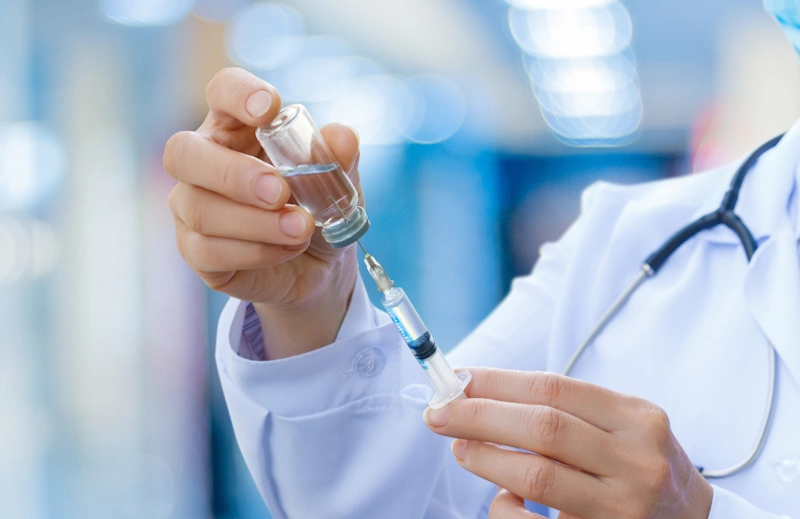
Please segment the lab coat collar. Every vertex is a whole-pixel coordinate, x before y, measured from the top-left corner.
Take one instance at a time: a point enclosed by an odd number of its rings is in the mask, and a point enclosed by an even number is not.
[[[760,245],[749,265],[744,285],[746,304],[753,318],[771,343],[796,384],[800,386],[800,259],[798,250],[800,203],[800,122],[794,125],[777,146],[763,155],[745,178],[735,211],[749,228]],[[717,209],[738,164],[719,185],[696,213],[695,218]],[[717,243],[732,244],[741,247],[735,233],[721,225],[700,234],[696,238]]]

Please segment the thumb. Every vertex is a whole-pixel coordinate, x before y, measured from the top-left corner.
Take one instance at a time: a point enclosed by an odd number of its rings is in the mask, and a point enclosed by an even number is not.
[[[206,91],[206,96],[210,111],[208,124],[215,128],[231,129],[236,130],[242,126],[255,127],[267,123],[275,118],[281,107],[281,99],[276,89],[271,85],[249,72],[239,68],[225,68],[217,73],[208,84]]]

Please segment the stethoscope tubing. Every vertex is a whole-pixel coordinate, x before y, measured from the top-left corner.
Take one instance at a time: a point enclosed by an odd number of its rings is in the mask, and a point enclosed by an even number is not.
[[[759,244],[746,225],[734,211],[745,176],[762,155],[777,145],[784,135],[780,135],[765,143],[752,153],[737,171],[718,209],[699,218],[685,226],[674,234],[645,260],[638,275],[612,303],[576,349],[561,372],[567,377],[587,347],[592,343],[641,285],[647,279],[657,274],[674,252],[698,233],[721,224],[732,230],[742,243],[748,262],[752,259]],[[746,458],[732,466],[719,470],[707,470],[702,467],[697,467],[701,474],[708,479],[729,477],[740,472],[749,466],[757,459],[764,447],[772,421],[776,389],[776,353],[772,344],[768,339],[768,386],[766,407],[759,426],[758,439]]]

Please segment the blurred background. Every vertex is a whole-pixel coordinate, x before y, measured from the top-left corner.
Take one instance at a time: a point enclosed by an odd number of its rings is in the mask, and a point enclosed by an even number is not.
[[[285,101],[304,102],[319,124],[340,120],[359,129],[363,144],[361,172],[373,228],[363,241],[408,291],[443,346],[452,347],[500,301],[513,277],[530,271],[542,242],[557,238],[578,214],[580,190],[595,181],[634,182],[692,173],[736,159],[761,142],[787,129],[800,114],[800,60],[757,0],[289,0],[280,3],[239,0],[0,0],[0,517],[20,519],[169,518],[269,518],[236,448],[212,359],[216,320],[225,298],[206,289],[178,257],[166,197],[174,182],[162,171],[161,156],[166,139],[177,130],[197,128],[206,113],[204,86],[220,67],[242,65],[279,87]]]

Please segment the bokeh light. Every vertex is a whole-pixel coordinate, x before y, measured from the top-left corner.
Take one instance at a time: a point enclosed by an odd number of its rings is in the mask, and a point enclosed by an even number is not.
[[[638,91],[634,85],[630,85],[620,90],[597,92],[555,92],[544,90],[535,91],[542,109],[547,111],[559,117],[611,117],[626,113],[634,109],[640,102]]]
[[[616,0],[506,0],[509,5],[521,9],[571,9],[603,6],[614,2]]]
[[[283,4],[259,2],[248,6],[240,11],[229,23],[227,35],[227,52],[232,59],[241,65],[257,69],[272,69],[288,63],[301,52],[303,44],[303,24],[300,15],[292,8]]]
[[[405,87],[401,79],[388,75],[370,75],[342,82],[336,96],[310,107],[317,123],[321,125],[333,122],[340,122],[358,129],[361,145],[392,145],[403,142],[403,136],[395,124],[400,110],[396,102],[397,96],[401,95]]]
[[[618,146],[629,142],[636,134],[642,119],[642,102],[635,60],[630,44],[633,30],[631,18],[623,5],[617,1],[585,0],[566,0],[562,3],[545,0],[510,0],[509,25],[513,36],[523,52],[525,67],[545,121],[557,138],[571,145],[580,146]]]
[[[30,208],[53,192],[63,175],[66,159],[63,145],[54,132],[41,123],[29,121],[12,123],[0,124],[0,210],[18,210]]]
[[[559,140],[568,144],[576,146],[606,147],[611,146],[620,146],[632,142],[637,137],[642,115],[642,106],[640,101],[632,106],[629,111],[615,114],[611,116],[605,115],[564,116],[563,114],[555,114],[542,108],[543,118]]]
[[[21,280],[39,278],[50,273],[57,264],[60,250],[57,234],[49,223],[37,220],[20,219],[9,217],[0,218],[0,286],[14,283]]]
[[[27,260],[24,256],[25,244],[26,237],[25,232],[20,223],[13,219],[9,218],[4,218],[0,220],[0,285],[9,284],[17,280],[23,273]]]
[[[185,18],[191,11],[195,4],[195,0],[99,0],[99,6],[101,11],[108,19],[121,24],[133,26],[160,26],[174,24]]]
[[[340,57],[315,57],[296,61],[287,68],[281,84],[281,94],[284,98],[305,102],[322,102],[339,96],[349,81],[362,76],[376,75],[382,73],[381,67],[371,60],[353,56],[342,56]]]
[[[420,75],[411,78],[407,81],[406,88],[402,102],[398,101],[404,108],[404,113],[399,121],[399,125],[403,134],[410,140],[415,142],[429,144],[443,141],[448,139],[456,133],[462,125],[467,115],[467,104],[466,97],[456,83],[441,76],[433,75]]]
[[[616,2],[605,6],[590,8],[566,9],[540,9],[528,10],[510,9],[509,14],[509,23],[512,35],[523,51],[532,55],[554,58],[578,58],[610,55],[620,52],[630,44],[632,33],[632,22],[626,10],[620,3]]]
[[[636,67],[631,56],[620,54],[611,57],[570,60],[556,60],[526,57],[525,62],[526,70],[530,79],[536,87],[553,92],[603,92],[620,90],[637,81]]]

